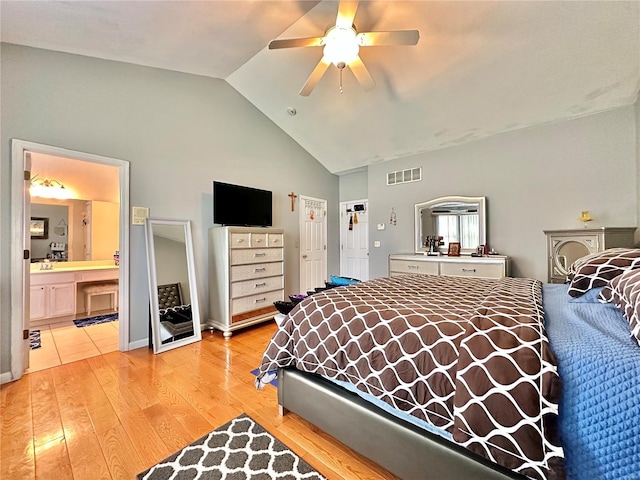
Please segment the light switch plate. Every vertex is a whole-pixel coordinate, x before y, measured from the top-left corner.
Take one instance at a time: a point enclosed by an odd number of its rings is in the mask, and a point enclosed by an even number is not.
[[[132,207],[132,225],[144,225],[145,219],[149,217],[149,207]]]
[[[377,230],[385,230],[385,225],[384,223],[381,223],[377,224]]]

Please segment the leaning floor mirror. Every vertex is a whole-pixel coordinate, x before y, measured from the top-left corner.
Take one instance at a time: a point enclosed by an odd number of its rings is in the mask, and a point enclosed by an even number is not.
[[[190,221],[157,219],[147,218],[145,225],[148,267],[152,341],[154,353],[159,353],[201,340],[201,320],[199,308],[192,238]]]

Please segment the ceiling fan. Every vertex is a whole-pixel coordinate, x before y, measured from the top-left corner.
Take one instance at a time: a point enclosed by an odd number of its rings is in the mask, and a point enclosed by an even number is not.
[[[269,49],[277,49],[297,47],[324,47],[323,56],[300,91],[300,95],[307,97],[332,63],[340,70],[340,90],[342,94],[342,72],[345,67],[349,67],[358,81],[366,91],[370,90],[375,86],[375,82],[359,56],[359,47],[390,45],[416,45],[419,39],[419,32],[415,30],[380,32],[357,32],[353,22],[359,2],[342,0],[340,1],[335,25],[328,27],[324,36],[318,37],[272,40],[269,44]]]

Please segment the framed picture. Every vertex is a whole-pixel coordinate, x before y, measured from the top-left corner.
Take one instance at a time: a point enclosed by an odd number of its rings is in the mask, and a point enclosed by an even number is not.
[[[30,235],[32,239],[48,239],[48,227],[49,219],[40,217],[31,217],[30,222]]]
[[[448,248],[448,256],[460,256],[460,242],[450,242]]]

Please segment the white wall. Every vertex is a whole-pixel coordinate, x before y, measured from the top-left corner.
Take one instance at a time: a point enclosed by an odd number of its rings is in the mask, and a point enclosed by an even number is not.
[[[10,307],[10,140],[14,138],[131,161],[131,206],[148,206],[153,217],[192,220],[196,265],[199,280],[201,305],[206,306],[207,229],[212,226],[212,180],[218,180],[272,190],[274,194],[274,225],[285,229],[286,293],[297,293],[299,273],[295,243],[298,238],[298,211],[291,213],[289,192],[327,199],[329,203],[329,272],[339,272],[339,231],[337,215],[331,216],[338,208],[338,180],[296,143],[224,81],[128,64],[11,45],[2,44],[0,90],[2,101],[0,128],[2,132],[0,180],[0,304],[0,372],[9,372]],[[143,227],[130,226],[131,252],[130,297],[131,317],[130,338],[132,342],[146,338],[148,325],[148,292]]]
[[[545,229],[582,228],[577,219],[582,210],[589,210],[595,219],[589,226],[637,226],[638,210],[637,181],[638,145],[636,139],[637,107],[629,106],[573,120],[515,131],[452,148],[370,166],[368,170],[369,225],[373,227],[378,223],[388,223],[392,206],[397,214],[397,227],[389,226],[383,232],[370,227],[370,277],[386,275],[388,254],[413,252],[414,227],[413,204],[446,195],[487,196],[488,205],[488,244],[499,252],[512,257],[512,275],[547,280]],[[418,166],[423,166],[423,181],[386,187],[386,172]],[[372,248],[375,240],[381,241],[381,248]]]

